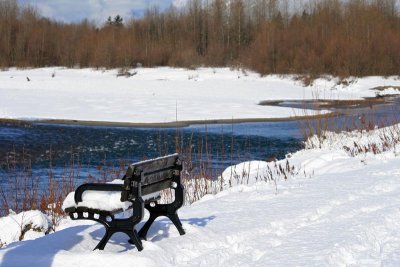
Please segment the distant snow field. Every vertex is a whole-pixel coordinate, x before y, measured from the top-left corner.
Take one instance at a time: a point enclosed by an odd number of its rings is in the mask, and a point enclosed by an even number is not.
[[[346,86],[342,84],[338,85],[338,80],[334,78],[317,79],[312,86],[305,86],[293,76],[285,76],[271,75],[264,77],[250,71],[240,70],[232,70],[228,68],[202,68],[194,70],[167,68],[140,68],[129,71],[135,75],[128,77],[117,77],[118,70],[69,69],[57,67],[53,68],[27,69],[22,70],[12,69],[0,72],[0,118],[38,120],[54,119],[59,120],[73,120],[107,122],[144,123],[164,123],[182,121],[224,120],[288,118],[293,116],[312,115],[317,112],[283,107],[258,105],[261,101],[270,100],[341,99],[359,99],[363,97],[374,97],[375,93],[371,88],[382,86],[400,86],[400,80],[395,77],[384,78],[380,77],[370,77],[358,79],[350,79]]]
[[[7,266],[169,266],[400,266],[400,149],[398,145],[400,129],[400,124],[370,132],[326,133],[325,138],[311,138],[306,144],[306,149],[297,152],[276,163],[290,166],[291,174],[285,181],[282,176],[264,182],[275,164],[260,161],[246,162],[227,168],[219,179],[239,181],[244,180],[246,185],[231,183],[232,187],[214,195],[207,195],[194,204],[181,208],[179,213],[187,234],[181,237],[169,220],[161,218],[150,229],[148,241],[144,241],[144,250],[139,252],[127,242],[127,236],[115,235],[103,251],[92,251],[105,231],[99,224],[64,219],[54,233],[43,236],[43,234],[29,235],[26,241],[15,242],[21,234],[20,229],[29,224],[42,231],[48,229],[48,222],[37,212],[38,219],[33,219],[34,213],[12,215],[0,219],[0,239],[10,242],[0,250],[0,266]]]

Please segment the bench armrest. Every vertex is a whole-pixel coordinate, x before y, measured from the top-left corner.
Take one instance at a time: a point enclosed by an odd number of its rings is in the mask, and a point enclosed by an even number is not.
[[[83,201],[82,200],[82,196],[83,192],[88,190],[101,191],[120,192],[122,192],[124,189],[122,184],[103,184],[85,183],[87,184],[83,184],[76,189],[75,192],[74,199],[76,204]]]

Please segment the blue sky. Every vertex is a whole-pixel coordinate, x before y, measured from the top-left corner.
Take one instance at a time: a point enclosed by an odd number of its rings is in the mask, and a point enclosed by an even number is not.
[[[131,15],[140,16],[148,7],[158,6],[162,9],[168,8],[171,4],[180,2],[178,0],[17,0],[22,4],[30,4],[37,7],[41,14],[46,17],[66,22],[78,22],[86,18],[98,24],[105,22],[109,15],[113,17],[118,14],[125,18],[133,17]]]

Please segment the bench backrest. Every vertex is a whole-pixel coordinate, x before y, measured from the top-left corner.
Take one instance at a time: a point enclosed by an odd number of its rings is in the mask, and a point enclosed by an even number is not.
[[[170,188],[172,182],[176,182],[180,183],[180,172],[182,168],[182,164],[180,162],[178,154],[174,154],[167,156],[140,162],[130,165],[124,178],[124,190],[121,196],[121,200],[124,201],[130,198],[135,197],[139,194],[144,195],[150,194],[165,189]],[[137,190],[140,182],[140,190]]]

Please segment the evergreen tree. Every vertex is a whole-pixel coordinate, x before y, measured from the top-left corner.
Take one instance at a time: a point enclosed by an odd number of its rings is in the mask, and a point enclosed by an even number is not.
[[[123,26],[123,19],[120,15],[116,15],[113,20],[111,16],[109,16],[106,22],[106,25],[109,26],[114,26],[118,27]]]
[[[118,27],[123,26],[123,19],[120,15],[116,15],[114,18],[113,23],[113,25]]]
[[[111,16],[109,16],[106,22],[107,27],[108,26],[112,26],[113,24],[113,22]]]

